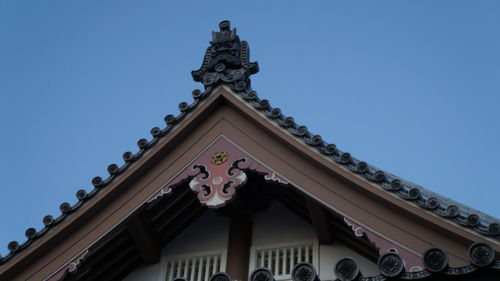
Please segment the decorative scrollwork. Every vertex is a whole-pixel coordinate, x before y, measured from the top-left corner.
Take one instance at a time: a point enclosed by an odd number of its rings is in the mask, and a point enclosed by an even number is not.
[[[236,191],[236,188],[244,184],[248,178],[243,170],[237,170],[231,174],[229,172],[229,167],[226,163],[222,163],[213,165],[217,167],[205,167],[207,174],[199,174],[192,179],[189,184],[190,188],[198,194],[198,198],[201,203],[211,208],[217,208],[222,206],[232,199]]]

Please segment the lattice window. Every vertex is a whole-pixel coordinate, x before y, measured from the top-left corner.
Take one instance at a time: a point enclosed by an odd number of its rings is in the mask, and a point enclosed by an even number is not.
[[[225,270],[225,262],[221,253],[211,254],[171,257],[167,258],[166,275],[165,281],[169,281],[177,277],[181,277],[185,278],[189,281],[208,281],[212,274]]]
[[[276,280],[287,280],[292,279],[290,275],[294,265],[300,262],[307,262],[311,263],[317,267],[317,255],[318,253],[316,245],[312,241],[306,243],[282,245],[275,245],[264,247],[255,248],[252,252],[251,265],[250,263],[251,270],[256,267],[265,267],[271,270]]]

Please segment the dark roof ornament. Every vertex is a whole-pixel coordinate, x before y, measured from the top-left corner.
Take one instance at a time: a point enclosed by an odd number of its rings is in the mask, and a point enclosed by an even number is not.
[[[258,268],[254,269],[250,275],[249,280],[252,281],[275,281],[274,277],[272,273],[269,269],[262,267],[256,267]]]
[[[426,270],[433,273],[441,272],[447,268],[448,266],[448,257],[445,251],[437,247],[432,247],[424,252],[422,259]]]
[[[472,264],[478,267],[485,267],[491,265],[495,260],[495,252],[491,246],[485,243],[480,242],[476,242],[469,247],[469,257]]]
[[[386,277],[391,278],[395,277],[401,274],[404,270],[404,262],[402,258],[396,253],[392,252],[388,252],[379,257],[377,265],[382,275]]]
[[[217,273],[216,273],[209,278],[209,281],[230,281],[232,280],[230,276],[227,273],[223,272],[219,272]]]
[[[341,281],[352,281],[357,279],[361,275],[359,267],[357,263],[354,259],[345,257],[337,261],[334,267],[334,272],[336,277]]]
[[[315,269],[313,265],[307,262],[300,262],[294,266],[291,272],[292,281],[320,281],[320,280]]]
[[[192,76],[194,81],[203,83],[206,89],[222,83],[226,83],[235,91],[239,92],[251,90],[249,77],[259,71],[258,62],[249,62],[249,47],[247,41],[241,41],[236,33],[236,29],[231,29],[229,21],[225,20],[219,23],[220,32],[212,32],[212,41],[210,41],[211,46],[207,48],[202,65],[199,70],[192,71]]]

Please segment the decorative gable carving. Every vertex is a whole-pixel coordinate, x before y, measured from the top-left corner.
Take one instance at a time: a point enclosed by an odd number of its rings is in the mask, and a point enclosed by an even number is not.
[[[189,181],[189,185],[192,190],[197,193],[198,198],[202,204],[210,208],[218,208],[227,204],[236,194],[237,189],[245,183],[247,179],[246,171],[250,171],[263,174],[266,181],[278,182],[283,184],[287,184],[287,180],[282,176],[262,164],[225,137],[221,136],[198,156],[176,176],[161,187],[158,192],[149,199],[148,203],[152,202],[165,195],[169,195],[172,189],[184,182]]]

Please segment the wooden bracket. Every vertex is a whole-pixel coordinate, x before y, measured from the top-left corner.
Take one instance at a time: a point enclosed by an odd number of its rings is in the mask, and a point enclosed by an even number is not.
[[[326,217],[326,213],[323,207],[316,202],[309,198],[306,198],[307,205],[309,213],[309,215],[317,236],[319,244],[329,244],[333,242],[333,234],[330,228]]]
[[[127,230],[130,234],[143,261],[147,264],[154,264],[159,262],[161,254],[161,249],[160,245],[148,220],[144,210],[142,210],[137,213],[133,215],[129,219],[126,224]]]

